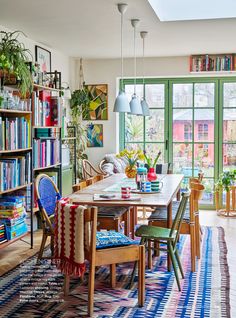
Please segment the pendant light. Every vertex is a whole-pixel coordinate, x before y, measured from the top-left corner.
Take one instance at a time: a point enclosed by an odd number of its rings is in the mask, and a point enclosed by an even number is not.
[[[146,103],[145,94],[144,75],[144,63],[145,47],[145,39],[148,33],[149,32],[143,31],[139,33],[141,34],[140,35],[143,41],[143,53],[142,62],[143,66],[142,64],[143,70],[143,96],[141,102],[142,109],[143,115],[144,116],[150,116],[150,111],[147,101]]]
[[[127,4],[121,3],[120,2],[117,6],[119,11],[121,15],[121,83],[119,93],[117,97],[116,98],[114,106],[114,112],[130,112],[130,107],[127,96],[126,95],[123,89],[123,15],[125,12],[127,8]]]
[[[130,113],[136,115],[143,115],[142,108],[139,100],[136,94],[136,28],[139,22],[139,20],[137,19],[132,19],[131,22],[131,24],[134,29],[134,93],[130,102]]]

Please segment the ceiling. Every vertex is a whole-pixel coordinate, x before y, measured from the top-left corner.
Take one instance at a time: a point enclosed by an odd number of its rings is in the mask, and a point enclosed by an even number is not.
[[[47,46],[58,50],[69,56],[88,58],[116,58],[120,56],[120,15],[116,7],[119,0],[17,0],[0,0],[0,24],[12,30],[22,30],[30,38]],[[137,30],[149,32],[146,42],[145,56],[178,56],[202,53],[229,53],[236,52],[236,42],[235,38],[236,18],[229,19],[165,22],[160,22],[147,0],[124,0],[129,5],[124,17],[124,57],[131,57],[133,53],[133,30],[130,23],[130,19],[139,17],[140,23]],[[137,55],[142,56],[142,45],[141,38],[137,35]]]

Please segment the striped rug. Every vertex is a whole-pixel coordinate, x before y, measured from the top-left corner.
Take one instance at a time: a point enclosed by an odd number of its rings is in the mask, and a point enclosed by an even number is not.
[[[189,236],[182,236],[179,245],[180,254],[185,274],[185,279],[181,280],[182,289],[179,293],[173,274],[166,271],[166,253],[155,259],[153,269],[146,271],[146,296],[145,305],[142,309],[137,306],[137,277],[131,290],[127,288],[132,268],[132,264],[119,265],[117,271],[117,289],[109,288],[109,271],[107,267],[100,268],[96,274],[96,284],[94,317],[106,318],[110,317],[161,318],[187,317],[200,318],[221,318],[230,317],[229,284],[229,273],[227,261],[227,251],[223,229],[219,227],[205,227],[202,242],[202,256],[198,263],[196,273],[191,273],[190,268]],[[32,257],[20,266],[1,277],[0,288],[0,318],[11,318],[20,317],[29,318],[82,317],[86,316],[87,304],[87,295],[86,276],[83,284],[76,279],[71,280],[70,295],[64,300],[61,291],[63,281],[62,277],[48,260],[40,267],[34,266],[36,258]]]

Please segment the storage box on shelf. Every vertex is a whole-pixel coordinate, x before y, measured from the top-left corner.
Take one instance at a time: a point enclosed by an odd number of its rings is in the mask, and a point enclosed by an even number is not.
[[[190,58],[190,72],[196,73],[201,72],[231,72],[236,71],[236,54],[232,53],[230,54],[215,54],[195,55],[191,55]]]

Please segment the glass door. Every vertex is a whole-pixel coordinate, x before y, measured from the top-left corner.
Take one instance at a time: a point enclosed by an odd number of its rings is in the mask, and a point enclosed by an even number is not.
[[[217,149],[215,145],[215,140],[217,140],[217,128],[216,115],[218,107],[217,102],[217,86],[215,81],[202,79],[201,81],[188,79],[180,81],[171,81],[169,93],[170,93],[170,118],[169,131],[171,132],[170,159],[173,163],[173,172],[185,174],[185,178],[182,187],[185,188],[189,181],[189,177],[197,177],[199,172],[204,172],[205,192],[201,204],[213,205],[213,196],[214,180],[217,173],[217,168],[215,164],[215,160]]]

